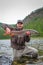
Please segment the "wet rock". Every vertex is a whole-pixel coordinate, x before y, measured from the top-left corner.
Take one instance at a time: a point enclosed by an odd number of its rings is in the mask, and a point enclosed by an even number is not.
[[[0,56],[0,65],[11,65],[12,61],[11,59],[10,61],[10,58],[4,56]]]

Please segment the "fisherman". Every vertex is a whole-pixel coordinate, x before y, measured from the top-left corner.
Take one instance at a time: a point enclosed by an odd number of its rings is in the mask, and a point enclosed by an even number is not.
[[[12,35],[11,38],[11,47],[13,48],[13,52],[14,60],[17,58],[19,58],[24,55],[31,55],[32,58],[35,59],[33,58],[37,59],[38,57],[38,50],[32,47],[28,46],[26,46],[26,42],[29,42],[30,41],[30,37],[31,33],[28,31],[25,33],[26,34],[20,37],[16,35]],[[7,34],[10,34],[12,30],[13,31],[22,31],[24,26],[23,22],[21,21],[23,20],[18,20],[17,25],[16,23],[16,28],[12,28],[10,25],[4,24],[2,26],[5,30],[6,35]]]

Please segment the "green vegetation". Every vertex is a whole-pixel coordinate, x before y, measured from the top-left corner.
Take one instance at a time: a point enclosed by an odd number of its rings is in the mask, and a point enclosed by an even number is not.
[[[25,22],[24,27],[25,29],[29,28],[27,29],[35,29],[36,30],[41,34],[38,36],[43,37],[43,8],[41,8],[39,9],[34,11],[23,20]]]
[[[35,17],[35,18],[26,24],[24,26],[25,29],[33,29],[37,30],[40,34],[41,37],[43,37],[43,18],[41,17]]]
[[[39,55],[43,56],[43,50],[39,50]]]

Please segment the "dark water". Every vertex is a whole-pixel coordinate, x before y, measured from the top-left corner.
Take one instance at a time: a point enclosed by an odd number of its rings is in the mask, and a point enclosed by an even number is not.
[[[11,61],[13,60],[13,49],[11,48],[11,44],[10,40],[0,40],[0,65],[11,65]],[[29,43],[26,43],[26,45],[29,45],[41,50],[43,50],[43,38],[39,38],[37,39],[31,39]],[[42,63],[32,64],[26,64],[29,65],[43,65],[43,61]]]

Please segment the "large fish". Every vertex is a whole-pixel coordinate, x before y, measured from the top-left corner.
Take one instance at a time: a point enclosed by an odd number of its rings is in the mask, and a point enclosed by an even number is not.
[[[24,29],[20,31],[11,31],[10,35],[17,35],[21,36],[25,34],[26,32],[30,32],[31,37],[33,35],[39,35],[39,32],[35,30],[31,29]]]

